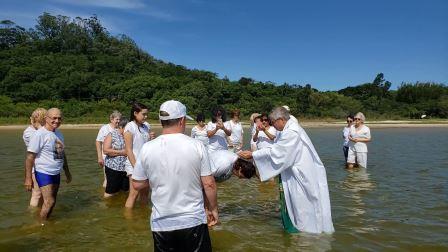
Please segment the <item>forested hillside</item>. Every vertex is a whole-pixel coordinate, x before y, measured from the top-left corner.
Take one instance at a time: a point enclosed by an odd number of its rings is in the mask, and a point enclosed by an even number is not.
[[[293,114],[303,117],[314,118],[342,118],[349,113],[363,111],[368,118],[394,119],[403,118],[418,118],[423,114],[433,117],[448,118],[448,87],[441,83],[402,83],[397,90],[390,90],[391,83],[387,81],[382,73],[372,77],[373,81],[353,87],[348,87],[338,91],[324,92],[315,89],[309,84],[279,84],[268,82],[258,82],[246,76],[237,81],[218,78],[216,73],[201,70],[191,69],[156,59],[139,48],[132,39],[124,35],[113,37],[95,16],[87,19],[56,16],[45,13],[38,17],[36,26],[31,29],[24,29],[8,19],[0,22],[0,117],[7,118],[27,117],[35,107],[61,107],[66,118],[98,118],[102,122],[113,108],[127,113],[131,101],[141,101],[150,107],[152,120],[157,118],[154,112],[164,100],[177,99],[185,103],[192,115],[201,111],[207,113],[215,106],[222,106],[227,109],[240,108],[244,117],[253,112],[266,112],[276,105],[289,105]]]

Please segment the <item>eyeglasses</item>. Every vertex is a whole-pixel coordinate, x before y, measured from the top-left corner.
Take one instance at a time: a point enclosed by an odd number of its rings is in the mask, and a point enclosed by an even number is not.
[[[361,119],[359,118],[354,118],[355,121],[359,121],[357,120],[361,121]]]
[[[48,117],[48,116],[46,117],[52,120],[62,120],[62,117]]]
[[[270,120],[266,118],[263,118],[262,121],[264,121],[268,122]]]
[[[347,122],[351,123],[352,122],[354,121],[352,120],[347,120]]]

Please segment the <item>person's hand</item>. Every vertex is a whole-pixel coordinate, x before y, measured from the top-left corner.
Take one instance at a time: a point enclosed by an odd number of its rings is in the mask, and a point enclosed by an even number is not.
[[[100,168],[103,168],[104,166],[104,160],[101,158],[98,159],[98,164]]]
[[[65,173],[66,177],[66,183],[68,184],[72,181],[72,177],[70,172],[67,172]]]
[[[25,186],[26,191],[31,191],[33,186],[33,182],[32,179],[27,177],[28,178],[25,178],[24,186]]]
[[[237,153],[241,158],[247,159],[251,159],[252,157],[252,152],[247,150],[248,151],[241,151]]]
[[[149,137],[150,135],[150,140],[152,140],[156,138],[156,136],[155,132],[150,132]]]
[[[218,210],[217,209],[210,211],[211,210],[206,210],[207,218],[207,225],[210,227],[217,225],[219,221],[218,212]]]
[[[266,129],[264,125],[260,124],[262,125],[258,125],[257,128],[258,131],[264,131]]]

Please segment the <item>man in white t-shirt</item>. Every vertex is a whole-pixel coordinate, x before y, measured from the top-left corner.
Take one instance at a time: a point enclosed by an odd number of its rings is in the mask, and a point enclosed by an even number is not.
[[[104,177],[103,186],[105,188],[107,183],[106,178],[104,171],[104,164],[105,155],[103,151],[103,142],[107,135],[118,128],[118,123],[120,122],[122,115],[119,111],[115,110],[110,114],[109,120],[110,118],[110,123],[103,125],[100,129],[97,136],[95,144],[96,144],[97,158],[99,167],[103,170]]]
[[[155,251],[211,251],[211,244],[207,224],[207,218],[210,225],[215,225],[218,220],[216,185],[210,169],[210,164],[206,148],[200,141],[185,135],[186,118],[192,119],[186,115],[186,107],[178,101],[171,100],[160,105],[159,118],[163,127],[162,135],[151,141],[144,144],[137,158],[137,162],[132,175],[132,185],[137,191],[151,186],[151,200],[153,204],[151,218],[151,228],[153,236]],[[206,215],[204,201],[209,209]]]
[[[56,108],[52,108],[47,111],[45,121],[45,126],[40,128],[31,138],[27,150],[27,155],[25,165],[25,183],[24,183],[26,190],[31,191],[33,185],[32,176],[32,169],[34,165],[36,180],[42,193],[43,199],[43,203],[40,215],[41,220],[44,221],[49,217],[55,204],[60,182],[60,172],[62,168],[64,169],[67,183],[70,183],[72,178],[68,166],[64,150],[64,139],[60,131],[55,131],[61,124],[62,118],[62,114],[60,110]]]
[[[238,155],[231,151],[227,150],[217,150],[209,153],[209,155],[211,170],[216,182],[222,182],[229,179],[233,174],[239,178],[244,178],[249,179],[255,175],[256,171],[255,167],[252,162],[239,158]]]

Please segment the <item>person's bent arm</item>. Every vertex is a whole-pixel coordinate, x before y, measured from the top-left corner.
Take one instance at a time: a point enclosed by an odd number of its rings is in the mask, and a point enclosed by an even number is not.
[[[224,125],[222,128],[225,133],[227,136],[231,136],[232,132],[229,128],[228,130]]]
[[[371,138],[358,138],[357,137],[356,142],[362,142],[366,143],[371,141]]]
[[[125,150],[127,149],[116,150],[112,148],[112,138],[110,134],[104,139],[103,146],[103,150],[104,154],[111,157],[118,156],[125,156],[127,151]]]
[[[271,141],[274,140],[276,136],[271,134],[268,130],[269,129],[264,128],[263,132],[266,134],[266,135]]]
[[[149,187],[149,180],[138,180],[132,179],[132,185],[134,189],[138,191]]]
[[[36,159],[36,154],[32,152],[27,152],[27,154],[25,162],[25,179],[24,184],[25,188],[27,191],[31,191],[33,187],[32,173],[32,169],[34,165],[35,157]]]
[[[201,180],[204,190],[206,199],[203,200],[208,203],[208,215],[209,213],[208,219],[211,221],[207,224],[210,226],[216,225],[218,222],[218,213],[217,194],[217,190],[215,180],[213,176],[209,175],[210,176],[201,176]]]
[[[98,164],[100,167],[101,169],[104,165],[104,161],[102,155],[102,142],[100,141],[96,141],[96,147]]]
[[[207,131],[207,135],[209,138],[214,136],[219,129],[217,126],[215,129]]]
[[[126,155],[127,155],[130,162],[133,167],[134,167],[136,162],[135,157],[133,151],[133,137],[131,133],[129,132],[125,132],[124,135],[125,145],[126,151]]]
[[[254,135],[252,139],[254,143],[255,141],[255,144],[258,140],[258,137],[259,131],[257,127]]]

